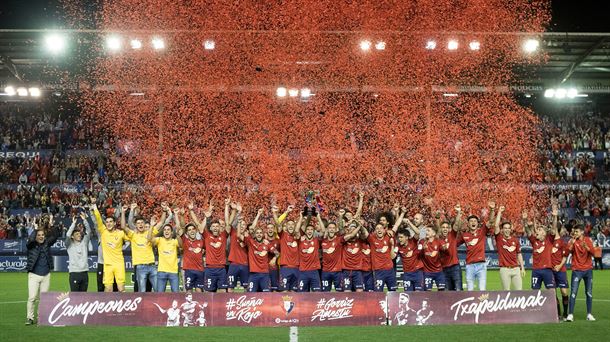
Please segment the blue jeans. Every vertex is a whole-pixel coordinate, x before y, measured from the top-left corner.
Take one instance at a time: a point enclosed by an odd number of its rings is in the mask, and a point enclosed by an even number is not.
[[[137,265],[136,270],[136,277],[138,284],[138,292],[145,292],[146,288],[147,280],[151,280],[150,281],[153,287],[153,292],[156,292],[157,284],[157,267],[154,265]]]
[[[463,291],[462,278],[462,272],[459,262],[458,264],[444,268],[443,271],[445,275],[446,283],[446,289],[450,291]]]
[[[475,280],[478,280],[478,291],[486,291],[486,274],[487,266],[485,261],[482,262],[476,263],[466,265],[466,273],[467,287],[468,291],[474,290],[474,286]]]
[[[179,288],[179,279],[177,273],[159,272],[157,274],[157,286],[156,288],[157,292],[165,292],[166,287],[168,280],[170,284],[171,292],[178,292]]]
[[[569,302],[569,314],[573,314],[577,295],[581,279],[585,281],[585,289],[587,312],[589,315],[592,311],[592,285],[593,273],[591,269],[586,271],[572,271],[571,280],[571,292]]]

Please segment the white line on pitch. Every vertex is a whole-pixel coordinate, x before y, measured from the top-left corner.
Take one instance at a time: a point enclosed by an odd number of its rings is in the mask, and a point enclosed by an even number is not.
[[[289,341],[292,342],[298,342],[298,328],[295,326],[291,326],[290,328],[289,337]]]
[[[0,306],[2,304],[12,304],[25,303],[28,301],[9,301],[7,302],[0,302]]]

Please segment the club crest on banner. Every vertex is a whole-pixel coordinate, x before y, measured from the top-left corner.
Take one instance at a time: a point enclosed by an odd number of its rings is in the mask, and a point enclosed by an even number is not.
[[[295,305],[295,304],[292,300],[293,297],[291,296],[283,296],[282,299],[282,307],[287,316],[289,314],[290,314],[293,309],[294,309]]]

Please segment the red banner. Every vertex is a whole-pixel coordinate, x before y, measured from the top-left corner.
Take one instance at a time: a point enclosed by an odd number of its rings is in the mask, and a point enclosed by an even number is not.
[[[83,293],[42,293],[39,308],[39,324],[55,326],[84,325],[170,326],[289,326],[378,325],[386,323],[386,297],[384,293],[243,293],[237,294],[213,293]]]
[[[554,290],[546,290],[542,291],[482,291],[460,292],[449,291],[443,292],[427,292],[391,293],[387,294],[389,325],[434,325],[457,324],[492,324],[515,323],[550,323],[557,322],[556,296]]]

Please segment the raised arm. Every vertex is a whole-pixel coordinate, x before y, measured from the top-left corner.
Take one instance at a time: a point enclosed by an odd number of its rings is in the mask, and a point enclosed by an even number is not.
[[[303,215],[301,211],[299,214],[299,219],[297,221],[295,228],[295,232],[300,235],[301,229],[301,227],[303,223]]]
[[[557,203],[553,202],[552,205],[552,209],[551,213],[552,217],[551,234],[557,237],[559,236],[558,231],[559,233],[558,220],[558,216],[559,212]]]
[[[161,202],[161,207],[163,211],[161,218],[155,225],[151,224],[151,228],[158,231],[162,229],[160,228],[165,224],[169,214],[170,216],[171,214],[171,210],[166,202]]]
[[[98,235],[101,239],[102,234],[106,229],[100,213],[94,201],[91,205],[91,209],[92,208],[97,230],[98,231]]]
[[[230,235],[231,228],[231,224],[232,220],[230,216],[230,205],[231,203],[230,198],[228,198],[224,200],[225,207],[224,205],[224,213],[225,229],[228,235],[229,233]]]
[[[497,217],[496,215],[494,226],[494,234],[496,235],[500,234],[500,227],[503,211],[504,213],[505,208],[504,206],[500,206],[498,210]]]
[[[522,217],[522,225],[523,225],[526,236],[530,236],[532,233],[532,226],[528,220],[528,213],[527,209],[524,209],[522,212],[521,219]]]
[[[415,233],[414,236],[419,236],[420,232],[420,229],[411,222],[410,219],[407,218],[407,223],[411,229]]]
[[[495,201],[490,201],[488,202],[489,212],[489,216],[487,224],[487,227],[489,227],[493,225],[495,220],[495,215],[496,205]]]
[[[195,212],[194,211],[194,205],[192,202],[188,204],[187,209],[189,210],[189,214],[193,222],[193,224],[194,222],[201,231],[201,223],[198,218]]]
[[[327,236],[327,233],[326,226],[323,221],[319,212],[317,212],[317,220],[321,230],[323,233],[324,238],[328,237]]]
[[[76,226],[76,224],[77,220],[75,216],[73,217],[72,218],[72,222],[66,234],[65,243],[67,248],[72,242],[71,236]]]
[[[460,205],[458,202],[454,208],[455,212],[456,210],[456,215],[455,220],[453,224],[452,228],[455,232],[459,232],[462,231],[463,225],[462,214],[462,210]]]
[[[176,226],[177,234],[181,238],[184,233],[184,226],[181,221],[180,216],[180,208],[177,207],[173,209],[173,211],[174,215],[173,215],[175,226]]]
[[[265,209],[262,208],[258,209],[257,214],[254,220],[251,225],[250,224],[249,230],[252,231],[254,230],[258,223],[258,221],[260,217],[264,210]]]
[[[137,203],[133,202],[135,203],[131,203],[130,207],[130,211],[128,217],[127,223],[130,229],[135,231],[136,230],[135,221],[136,212],[138,207]]]
[[[126,222],[126,219],[125,214],[128,208],[128,206],[126,205],[122,205],[121,208],[120,221],[120,225],[122,230],[127,231],[129,228]]]
[[[395,234],[397,232],[403,220],[406,213],[406,207],[402,207],[400,211],[400,213],[394,223],[392,230]]]
[[[366,229],[364,225],[360,225],[360,231],[362,235],[361,237],[363,240],[367,240],[369,235],[369,233],[367,229]]]
[[[85,227],[86,236],[88,236],[90,240],[91,234],[91,227],[88,221],[88,218],[84,211],[79,214],[83,222],[83,226]]]
[[[359,200],[357,210],[354,216],[354,218],[358,218],[361,216],[363,207],[364,192],[360,191],[358,195],[359,195]]]

